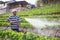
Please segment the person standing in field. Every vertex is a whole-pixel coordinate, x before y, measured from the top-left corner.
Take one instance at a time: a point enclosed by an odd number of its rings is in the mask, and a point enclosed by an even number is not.
[[[16,11],[17,13],[16,9],[13,9],[12,12],[13,15],[11,16],[7,19],[10,24],[12,30],[15,31],[19,32],[20,21],[20,17],[15,14],[17,14]]]

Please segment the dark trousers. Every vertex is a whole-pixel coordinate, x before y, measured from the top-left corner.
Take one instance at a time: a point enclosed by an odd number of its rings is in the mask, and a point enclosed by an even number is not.
[[[11,29],[14,31],[19,32],[19,29]]]

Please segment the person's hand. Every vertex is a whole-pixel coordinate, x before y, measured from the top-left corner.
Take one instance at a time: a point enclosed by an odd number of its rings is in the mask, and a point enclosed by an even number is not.
[[[10,23],[7,23],[8,26],[10,26]]]
[[[10,21],[10,24],[13,24],[13,21]]]

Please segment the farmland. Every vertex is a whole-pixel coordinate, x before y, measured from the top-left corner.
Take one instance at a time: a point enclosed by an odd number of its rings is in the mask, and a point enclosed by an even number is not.
[[[19,27],[26,28],[32,28],[34,27],[23,18],[45,18],[49,20],[54,20],[54,19],[58,20],[59,19],[60,21],[60,4],[52,4],[50,5],[46,5],[42,7],[38,8],[31,9],[27,11],[25,11],[17,12],[17,15],[20,16],[21,20],[21,26]],[[21,32],[19,33],[9,30],[0,30],[0,40],[2,38],[6,39],[10,38],[8,39],[17,40],[60,40],[60,38],[53,37],[43,36],[36,34],[28,32],[25,34]],[[0,14],[0,26],[4,27],[7,26],[9,27],[7,20],[8,17],[12,15],[12,13],[6,13],[4,14]],[[51,16],[48,16],[49,15]],[[60,27],[60,26],[59,25],[59,27]]]
[[[32,24],[31,26],[27,21],[26,22],[24,18],[27,17],[32,17],[30,18],[37,17],[41,18],[38,16],[42,15],[52,15],[50,16],[44,16],[43,19],[44,17],[50,20],[50,18],[55,19],[59,18],[57,19],[59,19],[60,15],[60,4],[50,4],[52,5],[48,5],[38,8],[36,8],[26,11],[17,12],[17,15],[20,16],[21,20],[21,27],[28,27],[32,28]],[[12,13],[8,13],[4,14],[0,14],[0,26],[8,26],[7,19],[8,17],[12,15]],[[53,15],[54,15],[54,16],[53,17]],[[58,16],[55,16],[56,15]],[[41,16],[41,17],[42,17],[43,16]]]

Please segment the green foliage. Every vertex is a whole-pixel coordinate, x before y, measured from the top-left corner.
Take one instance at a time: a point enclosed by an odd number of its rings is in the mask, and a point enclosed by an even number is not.
[[[28,32],[25,34],[21,32],[17,33],[19,32],[15,32],[11,30],[0,30],[0,39],[3,38],[7,40],[8,38],[12,40],[60,40],[60,38],[52,37],[44,36],[36,34],[29,32]]]
[[[5,30],[0,30],[0,38],[6,38],[7,39],[8,38],[12,40],[22,40],[22,38],[24,34],[20,32],[20,33],[15,32],[11,30],[7,30],[3,31]]]

